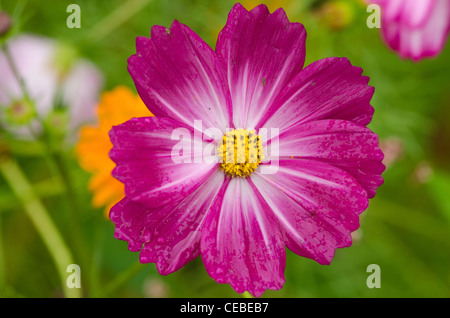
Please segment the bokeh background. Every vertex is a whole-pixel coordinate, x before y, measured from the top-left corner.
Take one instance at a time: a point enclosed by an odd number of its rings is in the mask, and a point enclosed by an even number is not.
[[[402,60],[383,43],[379,31],[365,26],[368,14],[362,1],[291,0],[287,1],[266,1],[271,11],[281,6],[285,9],[290,20],[303,23],[308,33],[306,45],[306,65],[316,60],[331,56],[348,57],[353,64],[362,67],[376,91],[372,101],[375,112],[370,128],[379,135],[387,169],[384,174],[385,181],[361,218],[361,228],[354,233],[353,247],[338,250],[332,264],[327,267],[288,252],[284,288],[278,291],[266,291],[262,297],[450,297],[450,44],[446,46],[437,58],[414,62]],[[19,140],[0,130],[1,158],[19,167],[32,187],[36,200],[41,202],[72,254],[75,263],[81,265],[82,297],[241,297],[228,285],[220,285],[208,276],[199,258],[177,272],[161,277],[153,264],[139,264],[138,253],[128,252],[126,243],[113,238],[114,227],[105,214],[104,207],[94,208],[91,203],[93,194],[87,189],[91,174],[81,168],[72,142],[66,141],[57,144],[53,150],[61,169],[52,167],[44,140]],[[149,36],[152,24],[170,26],[174,18],[188,25],[213,47],[218,34],[225,22],[234,1],[178,0],[170,1],[142,0],[74,1],[60,0],[1,1],[2,9],[13,15],[16,33],[38,34],[56,40],[73,55],[89,59],[103,74],[103,92],[122,85],[135,89],[127,70],[127,58],[135,53],[135,36]],[[64,293],[58,270],[40,234],[25,211],[26,202],[18,197],[5,177],[0,174],[0,297],[63,297]],[[81,7],[81,29],[68,29],[66,7],[75,2]],[[369,289],[366,285],[368,264],[378,264],[381,269],[381,289]],[[243,0],[242,4],[250,9],[261,2]],[[71,135],[76,139],[78,133],[76,129]]]

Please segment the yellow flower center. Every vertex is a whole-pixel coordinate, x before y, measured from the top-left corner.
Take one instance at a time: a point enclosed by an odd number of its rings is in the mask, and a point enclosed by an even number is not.
[[[224,171],[225,174],[232,177],[242,177],[244,178],[249,176],[253,173],[264,158],[263,151],[261,143],[260,136],[256,134],[254,130],[252,131],[241,129],[235,129],[227,132],[223,137],[223,141],[218,144],[218,155],[221,163],[219,169]]]

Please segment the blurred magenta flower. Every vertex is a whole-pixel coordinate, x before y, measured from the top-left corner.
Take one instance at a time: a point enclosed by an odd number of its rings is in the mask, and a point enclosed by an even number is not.
[[[373,109],[370,103],[374,89],[368,85],[369,78],[361,75],[362,69],[351,65],[347,58],[325,58],[304,68],[306,32],[302,24],[289,22],[283,9],[270,13],[264,4],[249,12],[239,3],[230,12],[226,26],[220,33],[215,52],[187,26],[175,21],[169,29],[161,26],[152,26],[151,38],[137,37],[137,53],[128,59],[128,68],[143,101],[155,117],[135,118],[112,128],[110,135],[113,147],[109,155],[116,164],[113,175],[125,185],[125,198],[111,209],[110,218],[116,225],[115,238],[128,241],[129,251],[140,251],[140,261],[144,263],[155,262],[160,274],[165,275],[177,270],[200,255],[210,276],[220,283],[229,283],[239,293],[247,291],[258,297],[267,289],[280,289],[284,283],[285,245],[297,254],[315,260],[321,264],[330,264],[336,249],[352,245],[351,233],[359,228],[359,216],[382,183],[383,155],[379,148],[377,135],[365,127],[372,119]],[[175,163],[171,155],[179,140],[173,140],[172,133],[179,127],[190,133],[197,145],[210,145],[194,126],[194,120],[201,120],[205,128],[218,128],[220,133],[214,140],[220,156],[227,157],[221,141],[231,142],[236,149],[235,139],[245,143],[245,162],[238,163],[236,154],[222,163],[192,162]],[[279,170],[272,175],[262,171],[270,162],[248,160],[252,151],[272,148],[274,137],[263,143],[264,129],[279,128]],[[182,155],[192,158],[196,153],[195,149]],[[277,159],[270,152],[268,160]]]
[[[0,51],[0,102],[0,114],[4,114],[6,110],[14,111],[18,116],[23,109],[32,102],[33,109],[30,115],[31,124],[35,129],[39,129],[39,125],[31,117],[35,113],[43,120],[51,113],[55,106],[60,105],[67,107],[69,126],[72,130],[84,123],[95,120],[95,108],[103,81],[101,73],[91,62],[83,59],[76,59],[71,51],[66,49],[54,40],[34,35],[21,35],[11,39],[8,43],[8,49],[20,76],[23,80],[32,101],[27,101],[22,89],[12,70],[9,62],[4,53]],[[29,131],[24,127],[14,127],[8,119],[3,118],[0,123],[22,137],[30,137]]]
[[[380,5],[382,10],[382,32],[384,39],[391,48],[397,52],[403,58],[407,58],[417,61],[427,57],[433,57],[438,55],[444,47],[450,28],[450,0],[367,0],[368,2]]]

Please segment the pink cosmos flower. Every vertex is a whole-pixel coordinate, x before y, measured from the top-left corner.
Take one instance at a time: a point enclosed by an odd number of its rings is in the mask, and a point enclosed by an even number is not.
[[[409,58],[417,61],[427,57],[433,57],[439,54],[443,48],[447,38],[450,28],[450,0],[368,0],[368,2],[374,3],[380,5],[382,10],[382,31],[384,39],[391,48],[397,52],[403,58]]]
[[[220,33],[215,52],[187,26],[175,21],[169,29],[155,25],[151,31],[151,38],[137,37],[137,53],[129,58],[128,68],[142,99],[155,117],[135,118],[113,128],[110,133],[113,148],[109,155],[116,164],[113,175],[125,185],[125,198],[111,209],[110,218],[116,225],[115,238],[128,241],[129,251],[140,251],[140,262],[145,263],[155,262],[160,274],[165,275],[177,270],[200,255],[210,276],[220,283],[229,283],[239,293],[247,291],[258,297],[267,289],[280,289],[284,283],[285,247],[300,255],[324,264],[330,264],[336,249],[351,246],[351,232],[359,228],[359,216],[382,183],[383,155],[378,146],[378,136],[365,127],[371,120],[374,111],[370,103],[374,89],[368,85],[369,78],[361,75],[362,69],[351,65],[347,58],[325,58],[304,68],[306,31],[301,23],[290,23],[282,8],[271,14],[263,4],[249,12],[237,3],[230,12],[226,26]],[[179,127],[191,133],[194,144],[212,144],[194,128],[194,120],[201,120],[205,128],[218,127],[222,134],[214,140],[218,147],[228,127],[236,136],[244,130],[279,128],[279,168],[275,174],[262,173],[262,168],[270,163],[261,161],[254,172],[248,157],[243,165],[229,163],[175,163],[170,153],[179,140],[173,140],[172,132]],[[267,150],[271,148],[272,139],[257,145]],[[196,150],[190,152],[182,155],[195,156]],[[250,136],[245,142],[251,144]]]

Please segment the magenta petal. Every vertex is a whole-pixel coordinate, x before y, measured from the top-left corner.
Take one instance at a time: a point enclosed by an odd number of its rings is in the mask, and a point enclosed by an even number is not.
[[[284,130],[293,125],[321,119],[341,119],[351,121],[357,124],[365,126],[372,120],[373,109],[370,103],[374,91],[373,87],[368,85],[369,78],[361,75],[363,69],[351,65],[347,58],[327,58],[312,63],[295,76],[285,89],[281,92],[270,110],[257,126],[274,127]]]
[[[392,49],[399,53],[400,57],[412,59],[416,61],[426,57],[433,57],[440,53],[445,43],[450,30],[450,1],[446,0],[405,0],[401,1],[389,0],[381,1],[370,0],[380,5],[382,9],[382,28],[383,38]]]
[[[135,252],[140,251],[144,243],[149,242],[151,238],[151,215],[148,213],[149,209],[144,206],[137,203],[133,202],[125,197],[118,203],[112,207],[109,216],[111,220],[116,226],[114,236],[117,239],[123,240],[128,242],[128,250]]]
[[[249,179],[235,178],[227,181],[222,188],[206,220],[202,235],[201,248],[202,258],[208,273],[219,283],[229,283],[239,294],[248,291],[258,298],[267,289],[280,289],[284,282],[285,252],[283,241],[277,223],[262,197]]]
[[[313,259],[322,264],[329,264],[333,258],[336,248],[347,247],[351,245],[351,232],[359,228],[359,214],[368,207],[368,200],[367,193],[351,175],[340,169],[322,162],[305,159],[303,160],[281,160],[279,170],[276,175],[253,174],[251,178],[273,212],[277,221],[282,229],[287,247],[299,255]]]
[[[410,28],[407,26],[400,26],[400,35],[399,52],[402,57],[411,58],[415,60],[419,60],[425,57],[433,57],[440,53],[446,42],[450,28],[450,1],[446,0],[437,0],[434,6],[430,5],[431,11],[422,27],[418,28]],[[405,6],[406,10],[409,6]]]
[[[255,128],[258,121],[265,113],[281,90],[285,87],[292,77],[302,69],[305,57],[305,46],[306,32],[302,24],[296,23],[290,23],[284,11],[280,9],[271,14],[265,5],[260,5],[249,12],[240,4],[236,4],[229,14],[227,24],[219,35],[216,50],[217,54],[224,60],[233,104],[233,121],[236,128]]]
[[[223,130],[230,125],[232,115],[231,102],[223,66],[216,54],[205,42],[188,27],[175,20],[170,29],[160,26],[153,26],[151,33],[151,38],[138,37],[136,41],[137,53],[128,59],[128,69],[134,81],[139,94],[146,105],[155,116],[171,118],[192,126],[195,120],[202,120],[206,128],[215,127]]]
[[[224,181],[224,175],[221,171],[217,171],[203,184],[187,197],[179,203],[175,204],[170,204],[164,207],[152,211],[151,217],[153,221],[153,233],[151,241],[146,242],[140,255],[140,261],[143,263],[155,263],[160,274],[165,275],[169,274],[181,268],[200,254],[200,241],[205,218]]]
[[[442,0],[408,0],[402,4],[404,7],[404,11],[403,18],[405,23],[410,27],[424,27],[427,22],[431,17],[433,10],[436,6],[438,1],[442,1]],[[449,1],[447,0],[443,0],[444,3]]]
[[[110,136],[113,146],[109,156],[117,164],[113,171],[113,176],[124,183],[127,198],[151,208],[161,207],[170,203],[176,203],[190,194],[210,176],[217,168],[217,164],[193,163],[195,159],[194,147],[184,155],[190,158],[191,163],[181,162],[176,164],[172,157],[172,150],[179,140],[172,140],[172,132],[178,128],[184,129],[193,139],[195,135],[191,128],[173,120],[166,118],[147,117],[145,118],[135,118],[111,129]],[[194,143],[198,144],[202,142],[196,139]],[[205,143],[200,145],[205,148]]]
[[[322,120],[294,126],[282,133],[279,138],[279,151],[280,157],[291,158],[289,157],[312,159],[323,161],[347,171],[366,189],[370,198],[375,197],[376,189],[383,183],[382,172],[386,169],[381,162],[384,156],[379,147],[378,136],[369,129],[365,127],[360,126],[348,121],[336,120]]]

